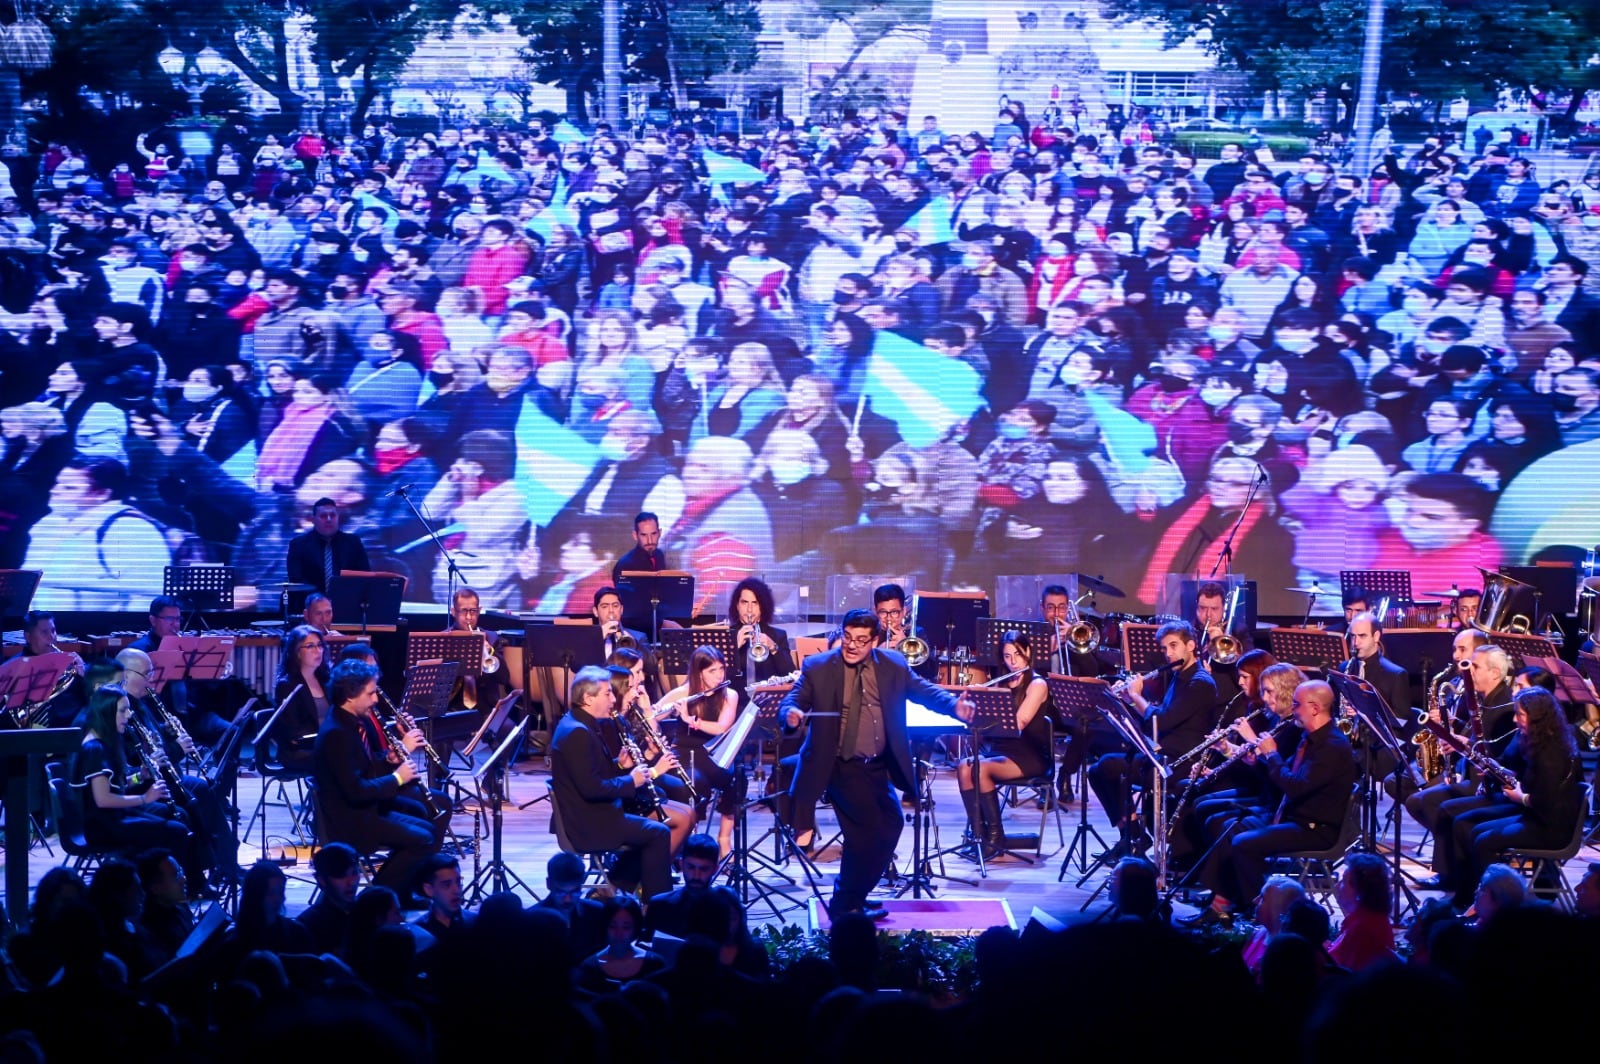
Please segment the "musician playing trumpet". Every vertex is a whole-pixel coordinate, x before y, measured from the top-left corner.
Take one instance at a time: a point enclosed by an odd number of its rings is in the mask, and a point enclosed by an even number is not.
[[[495,643],[496,633],[482,631],[479,627],[481,608],[478,592],[470,588],[463,587],[456,590],[451,603],[449,631],[474,632],[481,634],[484,640],[478,675],[461,677],[458,690],[451,701],[466,709],[493,706],[504,693],[505,681]]]
[[[731,849],[737,809],[744,799],[747,783],[742,766],[736,762],[733,770],[724,769],[717,765],[706,748],[708,742],[728,730],[738,717],[738,694],[727,682],[727,666],[720,652],[712,646],[700,646],[691,654],[686,683],[666,693],[657,709],[675,705],[676,736],[673,740],[679,763],[690,771],[695,792],[701,802],[707,801],[712,791],[717,791],[716,811],[720,814],[718,837],[721,852],[725,857]]]
[[[1011,850],[1024,850],[1037,847],[1037,835],[1009,836],[1003,826],[998,788],[1011,780],[1048,775],[1052,764],[1049,718],[1054,711],[1047,683],[1033,668],[1033,653],[1027,633],[1012,630],[1003,634],[1002,662],[1009,677],[1002,682],[1011,691],[1020,736],[991,738],[983,743],[989,753],[978,761],[976,784],[971,760],[963,760],[957,767],[958,786],[968,818],[970,836],[984,846],[985,858]],[[955,713],[962,719],[971,722],[973,709],[959,704]]]
[[[738,583],[731,594],[728,612],[730,623],[736,630],[736,645],[741,666],[740,688],[794,672],[794,666],[786,632],[772,625],[775,604],[771,588],[759,578],[747,577]]]

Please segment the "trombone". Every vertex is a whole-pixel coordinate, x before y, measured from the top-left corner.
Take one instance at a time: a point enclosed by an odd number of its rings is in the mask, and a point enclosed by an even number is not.
[[[917,613],[920,597],[913,594],[911,614],[907,631],[898,648],[899,652],[904,656],[908,665],[914,668],[922,665],[928,660],[931,650],[928,643],[917,635]]]
[[[1236,663],[1243,654],[1243,646],[1241,640],[1233,633],[1245,589],[1243,583],[1237,583],[1230,592],[1222,624],[1222,632],[1208,643],[1209,659],[1212,663],[1227,665]]]
[[[1057,620],[1054,625],[1056,637],[1059,644],[1079,654],[1091,654],[1099,647],[1102,637],[1099,628],[1083,618],[1078,609],[1077,600],[1069,600],[1067,605],[1068,615],[1066,620]]]

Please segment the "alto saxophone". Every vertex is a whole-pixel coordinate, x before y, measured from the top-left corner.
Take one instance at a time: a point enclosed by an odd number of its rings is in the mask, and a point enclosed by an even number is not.
[[[1459,669],[1453,663],[1431,678],[1426,689],[1425,706],[1419,721],[1423,726],[1418,733],[1416,741],[1417,749],[1417,768],[1425,780],[1433,780],[1445,770],[1445,759],[1439,737],[1425,726],[1440,709],[1440,689],[1450,682],[1451,674],[1459,674]],[[1444,719],[1440,712],[1440,720]]]

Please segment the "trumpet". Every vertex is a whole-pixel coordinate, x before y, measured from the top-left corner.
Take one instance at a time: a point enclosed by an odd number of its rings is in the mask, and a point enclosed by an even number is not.
[[[772,651],[767,645],[758,638],[761,634],[758,624],[744,625],[747,638],[746,645],[749,659],[758,664],[766,661],[771,657]]]
[[[484,635],[484,646],[480,672],[485,675],[491,675],[496,673],[501,669],[502,661],[496,650],[492,635],[475,628],[474,631]]]
[[[931,652],[929,644],[917,635],[917,613],[919,598],[913,594],[912,607],[908,628],[897,649],[905,658],[908,665],[914,668],[919,667],[927,661]]]

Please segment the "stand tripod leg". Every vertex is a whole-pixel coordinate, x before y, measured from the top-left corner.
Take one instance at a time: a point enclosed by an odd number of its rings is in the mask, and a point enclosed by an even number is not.
[[[1079,822],[1072,839],[1066,849],[1066,853],[1058,873],[1058,882],[1063,881],[1072,862],[1074,851],[1078,853],[1079,872],[1087,876],[1090,866],[1088,841],[1091,836],[1099,843],[1102,851],[1109,850],[1109,846],[1088,819],[1087,758],[1080,763],[1076,773],[1078,790]]]

